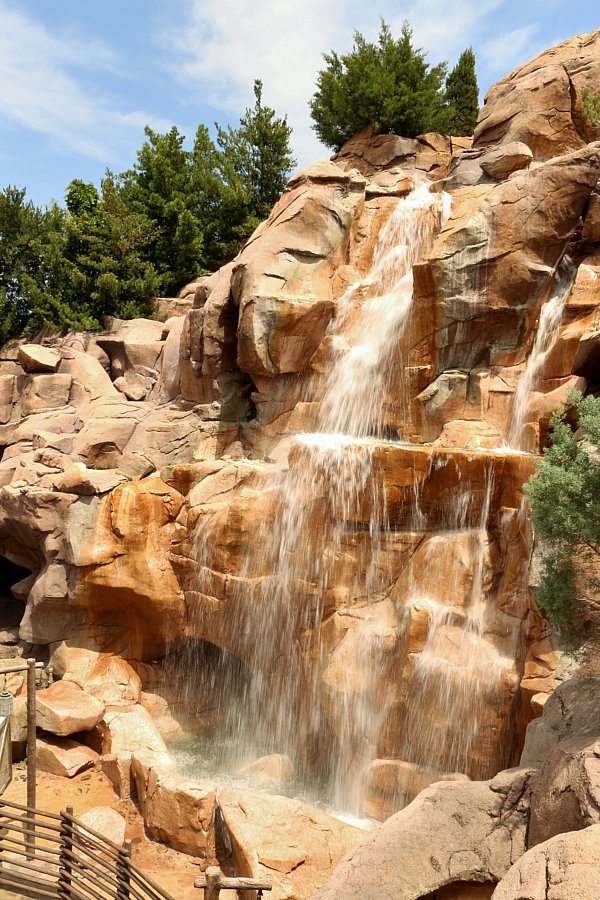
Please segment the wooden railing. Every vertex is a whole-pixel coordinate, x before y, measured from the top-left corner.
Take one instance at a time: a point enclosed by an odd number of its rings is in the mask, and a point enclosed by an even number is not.
[[[58,815],[7,802],[0,798],[0,887],[19,895],[37,900],[56,898],[63,900],[174,900],[171,896],[135,866],[131,861],[131,841],[120,847],[75,818],[71,806]]]

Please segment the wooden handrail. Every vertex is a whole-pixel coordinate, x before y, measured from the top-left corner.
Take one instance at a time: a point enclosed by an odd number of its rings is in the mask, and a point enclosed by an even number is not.
[[[208,867],[204,875],[198,876],[194,879],[194,886],[197,888],[203,888],[205,900],[219,900],[220,890],[254,891],[258,891],[260,897],[263,891],[272,891],[272,883],[270,879],[265,879],[261,880],[244,877],[234,877],[224,876],[218,867]]]
[[[131,842],[127,841],[121,847],[79,821],[74,815],[71,807],[57,815],[6,801],[0,798],[0,887],[17,890],[29,898],[70,900],[174,900],[169,894],[131,862]],[[32,843],[32,834],[36,834],[36,844]]]

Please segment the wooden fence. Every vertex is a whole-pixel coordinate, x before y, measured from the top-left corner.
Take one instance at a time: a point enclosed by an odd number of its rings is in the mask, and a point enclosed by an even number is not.
[[[0,887],[24,897],[40,900],[55,898],[62,900],[174,900],[171,896],[135,866],[131,861],[131,841],[120,847],[74,818],[72,808],[68,807],[58,815],[7,802],[0,798]]]

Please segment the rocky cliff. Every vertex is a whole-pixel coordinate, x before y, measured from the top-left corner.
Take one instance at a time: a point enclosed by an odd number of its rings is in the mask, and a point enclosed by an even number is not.
[[[190,284],[176,301],[162,301],[163,321],[111,321],[103,335],[47,335],[3,347],[0,362],[0,550],[7,615],[6,653],[48,652],[56,672],[105,704],[96,749],[112,755],[119,715],[147,716],[146,728],[212,727],[205,710],[245,704],[264,747],[290,755],[305,777],[327,782],[338,800],[384,820],[439,777],[488,779],[518,758],[525,728],[555,685],[552,652],[528,587],[530,540],[521,488],[545,439],[551,415],[573,388],[596,389],[600,362],[600,148],[582,110],[581,91],[600,85],[600,32],[567,41],[512,73],[489,90],[472,143],[429,133],[414,140],[360,133],[331,161],[322,160],[293,176],[275,208],[231,264]],[[159,734],[144,743],[162,754]]]

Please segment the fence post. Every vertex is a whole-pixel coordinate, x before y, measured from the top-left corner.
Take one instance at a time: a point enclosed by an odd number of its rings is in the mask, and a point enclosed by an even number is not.
[[[60,831],[61,839],[59,858],[59,864],[58,891],[59,897],[69,900],[71,896],[72,870],[72,862],[69,853],[73,852],[73,836],[72,831],[73,827],[72,823],[67,817],[73,817],[73,806],[67,806],[65,811],[61,811],[60,815],[61,819]]]
[[[221,871],[219,867],[215,866],[211,866],[206,869],[205,875],[206,877],[206,884],[204,894],[205,900],[219,900],[220,894],[220,885]]]
[[[117,900],[130,900],[130,877],[131,851],[132,841],[127,839],[119,850],[118,858],[116,864],[117,871],[116,875],[117,881],[117,891],[116,896]]]
[[[36,804],[36,782],[37,776],[36,753],[36,662],[34,658],[27,658],[27,665],[27,787],[27,804],[33,818]],[[26,835],[27,851],[27,858],[31,859],[35,851],[35,826],[31,825],[32,834]]]

